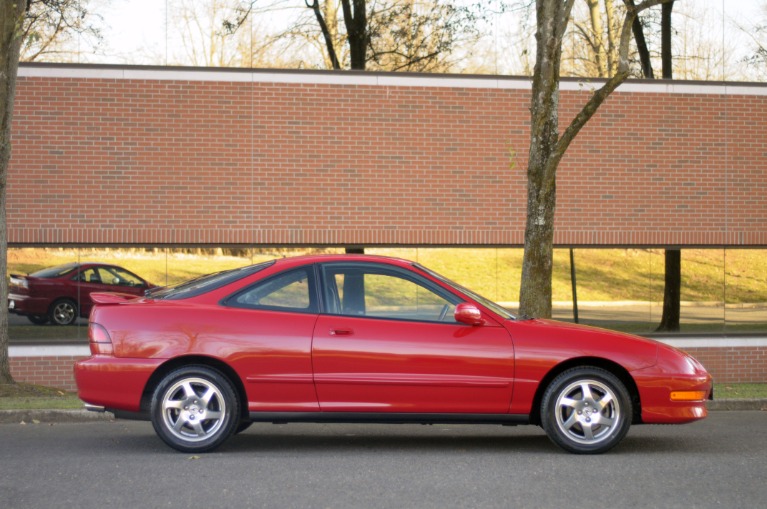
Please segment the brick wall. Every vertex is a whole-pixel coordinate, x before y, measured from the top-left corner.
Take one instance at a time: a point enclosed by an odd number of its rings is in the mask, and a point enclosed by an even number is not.
[[[73,373],[73,364],[86,356],[56,356],[34,357],[23,356],[10,358],[11,373],[15,381],[47,386],[73,392],[77,390]]]
[[[717,383],[767,383],[767,346],[763,346],[764,341],[754,341],[761,346],[723,346],[683,347],[683,349],[701,361]],[[10,358],[12,375],[17,382],[24,382],[56,387],[66,391],[76,391],[73,374],[73,365],[77,360],[87,357],[87,347],[63,347],[67,348],[79,348],[86,353],[75,355],[61,355],[57,350],[62,348],[50,346],[48,353],[45,347],[37,347],[35,352],[29,352],[22,347],[11,347]],[[678,345],[686,340],[669,341]],[[719,340],[709,340],[713,345]],[[21,350],[15,354],[14,349]]]
[[[8,179],[7,221],[11,245],[113,244],[432,245],[519,245],[523,243],[526,161],[529,138],[529,80],[520,78],[436,76],[367,73],[285,72],[27,64],[20,67],[13,130],[13,152]],[[767,246],[767,178],[763,169],[767,145],[767,87],[720,84],[631,82],[621,87],[603,106],[574,143],[560,167],[555,242],[564,245],[636,245]],[[563,82],[561,121],[564,126],[587,97],[591,83]]]
[[[726,383],[767,383],[767,347],[734,346],[722,348],[690,348],[684,349],[701,362],[712,375],[717,382]]]

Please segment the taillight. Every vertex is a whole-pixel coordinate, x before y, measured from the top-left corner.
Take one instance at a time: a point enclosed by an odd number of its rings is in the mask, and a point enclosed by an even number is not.
[[[110,335],[104,327],[96,323],[90,322],[88,332],[89,338],[90,350],[93,355],[113,355],[113,344]]]

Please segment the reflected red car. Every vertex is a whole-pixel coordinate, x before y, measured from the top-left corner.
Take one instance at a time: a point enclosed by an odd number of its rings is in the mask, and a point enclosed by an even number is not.
[[[648,339],[615,332],[546,320],[517,318],[498,305],[411,261],[361,255],[329,255],[282,259],[206,276],[175,287],[152,290],[139,299],[117,294],[95,294],[89,326],[91,357],[75,364],[79,396],[90,410],[114,412],[117,417],[150,419],[158,436],[171,447],[184,452],[202,452],[214,449],[255,422],[483,423],[508,425],[525,424],[540,425],[555,444],[573,453],[602,453],[618,445],[633,424],[671,424],[691,422],[707,416],[705,403],[712,393],[712,379],[700,363],[682,351]]]
[[[74,323],[78,316],[87,318],[93,305],[90,295],[94,292],[120,292],[138,296],[154,286],[126,269],[115,265],[99,263],[71,263],[41,270],[26,276],[15,274],[10,275],[8,307],[10,313],[26,316],[33,324],[44,324],[50,322],[56,325],[68,325]]]

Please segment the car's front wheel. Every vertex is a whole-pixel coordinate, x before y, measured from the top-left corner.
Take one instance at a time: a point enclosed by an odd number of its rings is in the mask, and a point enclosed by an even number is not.
[[[569,452],[584,454],[594,454],[606,452],[618,444],[628,432],[632,418],[632,402],[625,385],[613,374],[603,369],[594,367],[580,367],[565,371],[555,378],[545,391],[541,406],[541,419],[542,427],[553,442]]]
[[[78,314],[77,304],[73,301],[65,298],[66,299],[60,299],[54,302],[50,309],[49,318],[52,323],[56,325],[70,325],[76,321]]]
[[[186,366],[173,371],[164,378],[154,391],[151,406],[151,419],[156,433],[168,445],[182,452],[207,452],[219,446],[232,435],[239,422],[240,402],[236,392],[227,378],[217,370],[204,366]]]

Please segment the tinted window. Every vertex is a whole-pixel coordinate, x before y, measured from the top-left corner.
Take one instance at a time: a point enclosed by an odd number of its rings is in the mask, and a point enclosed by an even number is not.
[[[431,285],[425,280],[400,271],[371,266],[341,266],[327,265],[324,270],[327,306],[329,314],[335,314],[409,320],[455,322],[454,317],[455,305],[459,302],[458,298]]]
[[[221,287],[256,273],[274,264],[274,260],[263,263],[211,274],[190,280],[175,286],[156,289],[151,290],[147,292],[147,296],[158,299],[174,300],[194,297]]]
[[[236,294],[225,301],[227,306],[261,309],[302,312],[317,312],[314,295],[312,269],[303,268],[279,274],[264,281],[258,283],[247,289]]]
[[[40,270],[29,275],[33,277],[44,278],[55,278],[66,274],[78,267],[78,263],[70,263],[63,265],[54,267]]]

